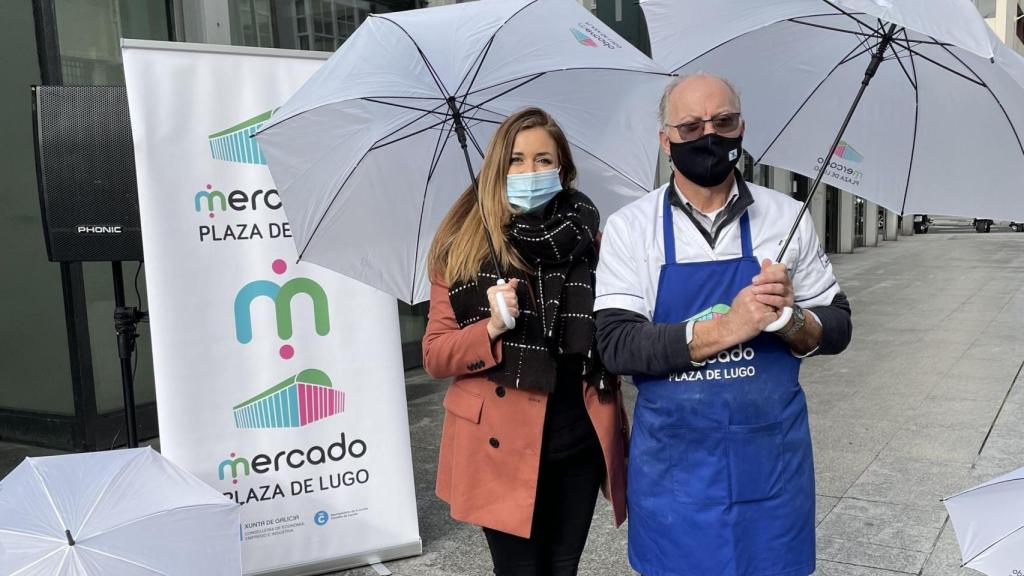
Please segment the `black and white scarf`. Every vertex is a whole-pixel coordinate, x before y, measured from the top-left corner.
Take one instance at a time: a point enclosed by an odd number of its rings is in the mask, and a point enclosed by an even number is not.
[[[596,238],[600,220],[599,212],[588,197],[578,191],[564,191],[556,196],[541,214],[521,214],[512,218],[505,232],[510,243],[526,264],[535,270],[533,277],[520,270],[506,270],[505,277],[520,279],[517,294],[520,312],[515,328],[503,335],[503,362],[489,371],[488,378],[497,384],[553,392],[556,383],[558,364],[568,362],[580,367],[581,375],[603,395],[616,390],[617,379],[607,373],[598,357],[595,340],[596,328],[593,315],[595,273],[597,262]],[[497,282],[498,276],[489,257],[479,270],[476,281],[454,283],[449,289],[449,298],[460,329],[491,315],[486,290]]]

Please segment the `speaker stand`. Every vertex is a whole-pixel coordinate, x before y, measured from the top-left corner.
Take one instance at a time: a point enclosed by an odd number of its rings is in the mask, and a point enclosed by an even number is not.
[[[114,315],[115,330],[117,335],[118,351],[120,360],[127,433],[127,442],[129,449],[138,447],[134,385],[134,376],[132,364],[132,358],[135,348],[138,322],[148,320],[148,314],[144,311],[134,307],[126,307],[122,265],[121,261],[113,261],[112,266],[115,310]]]

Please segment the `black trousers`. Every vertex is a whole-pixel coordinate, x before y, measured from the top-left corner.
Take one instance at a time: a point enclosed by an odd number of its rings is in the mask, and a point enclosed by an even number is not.
[[[553,458],[549,456],[542,459],[538,481],[538,489],[532,524],[531,538],[527,539],[488,528],[483,528],[489,547],[496,576],[575,576],[589,531],[598,493],[605,475],[604,458],[597,441],[572,454]]]

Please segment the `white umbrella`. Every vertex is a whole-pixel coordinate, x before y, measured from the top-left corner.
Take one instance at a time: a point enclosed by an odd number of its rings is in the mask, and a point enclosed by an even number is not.
[[[1022,220],[1024,211],[1024,59],[997,40],[970,0],[715,0],[641,0],[651,35],[653,57],[671,71],[684,74],[703,70],[732,80],[741,92],[747,128],[743,145],[757,161],[814,177],[823,169],[823,180],[900,213],[926,213]],[[870,81],[870,85],[860,98],[857,90]],[[878,73],[865,74],[874,64]]]
[[[568,135],[580,174],[579,187],[607,214],[653,187],[657,152],[656,101],[667,79],[662,69],[572,0],[486,0],[375,16],[364,22],[329,61],[266,123],[258,139],[283,200],[301,258],[335,270],[413,303],[430,297],[424,262],[434,231],[458,195],[469,186],[495,128],[505,117],[526,106],[538,106],[550,113]],[[465,129],[464,149],[458,141]]]
[[[0,482],[0,574],[7,576],[77,576],[228,575],[241,573],[240,529],[239,508],[213,489],[148,448],[27,459]]]
[[[950,515],[961,550],[964,567],[972,568],[990,576],[1024,576],[1024,467],[943,500]]]

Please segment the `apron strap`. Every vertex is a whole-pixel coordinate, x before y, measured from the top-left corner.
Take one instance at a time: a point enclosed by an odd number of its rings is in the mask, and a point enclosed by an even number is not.
[[[675,244],[674,235],[673,218],[670,201],[670,196],[674,191],[674,187],[670,181],[665,193],[663,203],[663,220],[665,259],[665,264],[676,264]]]
[[[742,256],[746,258],[752,258],[753,256],[752,244],[750,226],[748,212],[745,211],[741,217],[740,221],[741,231],[742,252]]]

